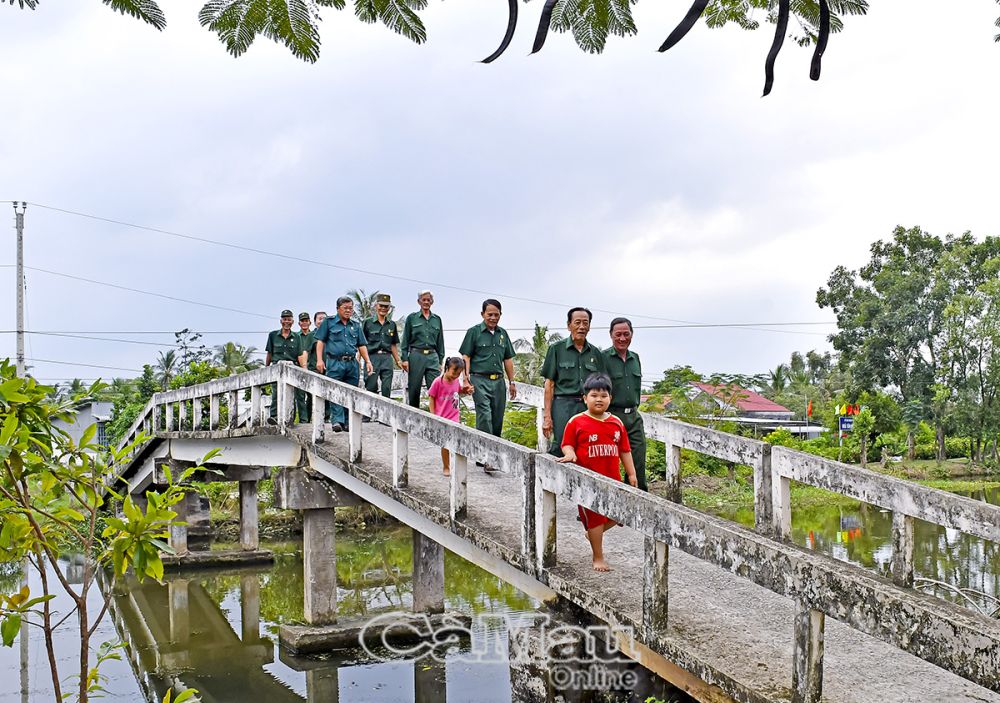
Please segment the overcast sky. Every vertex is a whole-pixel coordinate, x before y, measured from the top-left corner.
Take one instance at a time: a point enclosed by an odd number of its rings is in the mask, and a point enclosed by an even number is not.
[[[552,34],[542,53],[528,57],[540,2],[522,5],[522,22],[509,53],[490,66],[475,62],[495,49],[506,24],[506,4],[498,0],[435,1],[424,14],[430,41],[422,46],[333,10],[324,13],[322,57],[311,66],[264,39],[236,60],[196,20],[199,2],[170,0],[164,33],[112,12],[96,0],[46,1],[35,12],[0,7],[0,201],[16,199],[431,283],[446,329],[461,330],[477,322],[484,290],[504,301],[503,324],[518,338],[536,321],[564,330],[566,304],[598,308],[592,339],[605,347],[611,311],[632,316],[647,378],[679,363],[704,371],[763,372],[798,350],[825,349],[833,315],[815,305],[815,293],[838,263],[854,268],[866,261],[870,244],[901,224],[935,232],[996,234],[1000,47],[992,41],[998,7],[991,1],[876,0],[868,17],[846,19],[846,31],[831,38],[820,83],[808,81],[810,51],[785,42],[772,96],[760,98],[771,31],[710,30],[700,23],[671,53],[654,52],[688,4],[647,0],[637,6],[638,37],[612,40],[603,56],[584,55],[566,34]],[[400,314],[414,309],[418,283],[238,251],[29,206],[26,218],[26,265],[244,311],[227,312],[28,271],[28,328],[166,343],[180,327],[208,331],[211,345],[232,339],[262,347],[282,308],[333,310],[335,298],[351,287],[390,292]],[[155,346],[30,335],[28,357],[137,369],[157,356]],[[704,323],[826,322],[776,331],[745,329],[654,329],[674,320]],[[34,361],[34,374],[46,378],[130,375],[122,372]],[[14,270],[0,267],[0,330],[14,329]],[[14,263],[13,213],[1,204],[5,235],[0,264]],[[14,356],[14,334],[1,334],[1,354]],[[450,352],[461,342],[457,331],[446,336]]]

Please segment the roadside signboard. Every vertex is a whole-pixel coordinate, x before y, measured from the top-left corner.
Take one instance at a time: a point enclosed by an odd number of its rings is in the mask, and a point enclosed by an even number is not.
[[[839,417],[839,427],[841,432],[848,432],[852,431],[853,427],[854,417],[849,416],[845,417]]]

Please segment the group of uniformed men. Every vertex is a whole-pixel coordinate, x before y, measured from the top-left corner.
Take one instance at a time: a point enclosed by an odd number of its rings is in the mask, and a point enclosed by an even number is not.
[[[360,377],[358,358],[365,363],[365,389],[389,398],[394,366],[407,372],[406,402],[419,408],[421,393],[441,372],[445,359],[444,332],[441,318],[431,311],[434,295],[425,289],[416,296],[419,309],[406,317],[401,334],[390,316],[392,305],[389,294],[376,295],[374,316],[360,322],[353,319],[354,301],[348,296],[338,298],[336,315],[299,313],[299,332],[292,332],[293,314],[289,308],[281,312],[281,328],[268,334],[266,365],[286,361],[357,387]],[[624,316],[613,319],[610,326],[611,346],[603,350],[587,341],[593,314],[587,308],[573,307],[567,314],[568,337],[549,346],[541,371],[544,380],[543,434],[550,439],[550,453],[560,457],[562,434],[568,420],[585,409],[582,399],[582,383],[593,372],[607,373],[613,382],[611,413],[621,419],[629,435],[640,490],[646,490],[646,443],[642,419],[637,410],[640,401],[641,367],[639,356],[630,349],[633,333],[632,323]],[[501,302],[489,298],[482,303],[482,322],[468,329],[458,351],[465,360],[464,388],[472,388],[478,430],[500,437],[507,399],[516,399],[513,358],[515,353],[509,334],[498,324],[502,313]],[[335,433],[347,429],[348,417],[345,407],[328,402],[328,418]],[[300,422],[312,421],[311,396],[296,389],[295,407]],[[271,403],[270,420],[276,420],[277,404]]]

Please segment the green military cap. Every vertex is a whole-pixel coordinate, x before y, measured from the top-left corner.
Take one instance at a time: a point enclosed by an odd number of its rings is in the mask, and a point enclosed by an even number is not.
[[[293,312],[289,309],[284,309],[286,310],[283,310],[280,316],[283,317],[291,317],[293,316]]]
[[[391,298],[389,294],[380,294],[382,293],[376,295],[376,301],[375,299],[376,304],[380,304],[391,305]]]
[[[308,312],[301,312],[298,317],[299,321],[306,320],[310,320],[311,318]]]

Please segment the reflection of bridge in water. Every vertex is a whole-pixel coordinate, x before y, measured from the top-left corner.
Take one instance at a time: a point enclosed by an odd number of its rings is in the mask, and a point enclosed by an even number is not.
[[[239,624],[234,628],[222,606],[215,601],[195,574],[167,576],[163,585],[149,579],[140,584],[132,577],[112,597],[110,613],[120,637],[129,645],[126,656],[149,702],[160,702],[169,688],[177,692],[194,687],[206,703],[243,701],[336,703],[340,698],[341,670],[387,665],[357,657],[357,651],[350,655],[320,659],[297,658],[282,651],[281,662],[292,670],[304,672],[305,696],[301,695],[267,669],[275,661],[273,640],[260,636],[260,571],[240,569]],[[412,685],[414,703],[446,701],[447,682],[445,665],[430,659],[418,661],[395,660],[381,674],[391,670],[391,680],[381,679],[380,685],[395,685],[404,691]],[[354,691],[345,700],[362,701]]]
[[[257,482],[276,466],[276,506],[303,511],[305,621],[317,627],[337,622],[334,508],[363,499],[414,529],[413,605],[416,610],[440,611],[443,601],[443,548],[447,548],[541,600],[566,602],[590,622],[630,628],[635,638],[617,642],[628,655],[704,700],[870,701],[880,703],[917,700],[1000,701],[1000,622],[914,591],[913,522],[924,520],[995,542],[1000,540],[1000,508],[777,446],[655,416],[645,416],[647,435],[666,444],[668,498],[651,495],[547,456],[297,368],[281,365],[154,396],[129,435],[144,431],[154,438],[138,449],[123,474],[134,496],[164,481],[163,466],[186,467],[215,447],[224,451],[211,462],[229,480],[240,481],[242,547],[250,555],[257,549]],[[893,512],[891,579],[789,543],[791,481],[805,482]],[[681,506],[681,451],[694,451],[752,467],[755,492],[754,530]],[[313,394],[314,409],[333,401],[349,407],[350,432],[327,435],[318,411],[312,428],[262,424],[261,388],[276,383],[280,416],[289,416],[294,389]],[[616,569],[610,574],[595,574],[590,567],[589,548],[574,517],[577,503],[596,510],[626,526],[608,533],[606,552]],[[440,477],[439,450],[443,446],[455,454],[451,479]],[[309,633],[284,626],[281,642],[296,649]],[[188,548],[183,524],[171,533],[172,546],[183,554]],[[520,386],[517,395],[537,408],[540,389]],[[503,468],[501,475],[486,476],[472,468],[475,460]],[[362,426],[363,415],[380,422]]]

